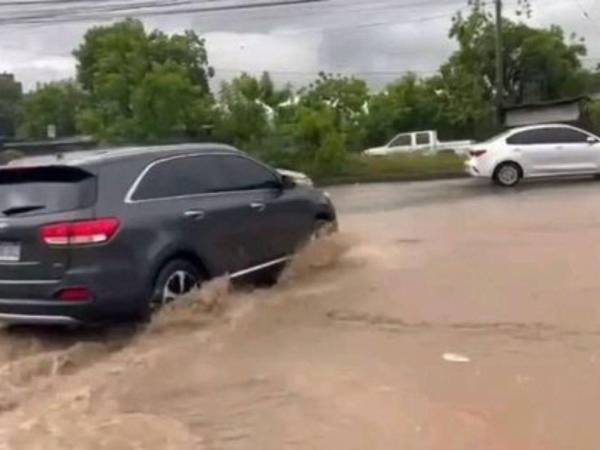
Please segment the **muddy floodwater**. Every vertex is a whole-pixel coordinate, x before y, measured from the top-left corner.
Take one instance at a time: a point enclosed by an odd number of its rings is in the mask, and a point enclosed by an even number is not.
[[[530,184],[516,190],[499,190],[468,180],[448,182],[341,187],[330,190],[340,210],[341,235],[314,244],[298,257],[280,285],[270,290],[231,290],[225,279],[210,283],[203,292],[162,313],[150,327],[79,331],[21,328],[0,331],[0,449],[113,449],[221,449],[278,450],[282,449],[517,450],[598,450],[600,439],[600,182],[588,180]]]

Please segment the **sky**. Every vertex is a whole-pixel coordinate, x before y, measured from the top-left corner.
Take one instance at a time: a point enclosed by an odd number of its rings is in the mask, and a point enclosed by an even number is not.
[[[173,34],[191,28],[205,38],[210,62],[217,74],[214,84],[237,75],[242,71],[256,74],[268,69],[278,83],[290,82],[298,88],[313,80],[319,71],[353,74],[366,79],[373,88],[377,89],[410,71],[425,75],[431,75],[455,48],[455,43],[447,37],[452,15],[459,10],[467,10],[467,0],[327,0],[322,2],[303,5],[231,11],[144,17],[143,21],[149,29],[157,28]],[[0,0],[0,70],[14,73],[28,91],[38,83],[72,77],[75,73],[75,62],[70,53],[76,48],[87,28],[93,25],[108,22],[51,22],[44,24],[14,24],[9,14],[20,14],[17,9],[2,10],[3,4],[7,5],[15,0]],[[586,39],[590,66],[600,62],[600,0],[532,0],[533,14],[527,22],[534,26],[561,25],[568,34],[575,32]],[[214,4],[248,3],[256,0],[154,0],[154,4],[180,2],[197,5]],[[505,15],[514,17],[517,0],[505,0]],[[124,3],[130,0],[102,0]]]

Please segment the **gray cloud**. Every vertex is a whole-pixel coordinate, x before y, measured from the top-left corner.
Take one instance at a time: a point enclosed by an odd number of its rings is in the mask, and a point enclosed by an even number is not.
[[[276,80],[300,85],[312,80],[319,70],[353,73],[369,79],[372,86],[379,87],[408,71],[428,73],[436,69],[455,47],[447,36],[451,15],[460,8],[466,8],[466,0],[332,0],[328,2],[295,7],[219,13],[179,15],[144,19],[148,27],[162,29],[168,32],[179,32],[190,27],[206,37],[211,64],[217,68],[218,80],[230,78],[242,69],[255,73],[265,70],[271,70]],[[70,53],[77,45],[89,24],[77,23],[39,27],[5,26],[0,29],[0,70],[15,72],[29,89],[38,82],[73,76],[75,64]],[[587,19],[573,1],[553,0],[540,7],[540,1],[534,3],[534,14],[529,22],[539,26],[556,23],[564,27],[567,32],[576,32],[587,39],[590,57],[600,57],[600,6],[595,6],[595,0],[580,0],[581,6],[589,13]],[[510,0],[507,0],[507,13],[511,11]]]

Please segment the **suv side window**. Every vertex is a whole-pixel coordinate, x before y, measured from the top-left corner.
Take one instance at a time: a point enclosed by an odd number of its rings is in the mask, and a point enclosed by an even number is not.
[[[240,191],[262,189],[271,189],[280,187],[280,181],[274,173],[256,162],[244,157],[232,155],[221,155],[219,163],[223,177],[220,190],[225,191]]]
[[[558,128],[543,128],[525,131],[514,135],[507,139],[507,143],[513,145],[549,144],[583,143],[587,141],[587,135],[577,130],[569,128]]]
[[[209,155],[203,156],[194,155],[165,160],[157,163],[149,169],[140,182],[132,196],[131,200],[143,200],[169,198],[215,192],[219,189],[221,182],[218,157]]]

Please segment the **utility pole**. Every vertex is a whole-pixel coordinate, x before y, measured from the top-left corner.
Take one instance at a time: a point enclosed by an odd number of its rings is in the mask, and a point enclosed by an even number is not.
[[[504,83],[504,65],[503,44],[502,33],[503,29],[502,24],[502,0],[495,0],[496,20],[496,96],[495,100],[496,106],[496,111],[497,125],[500,127],[503,123],[503,105]]]

